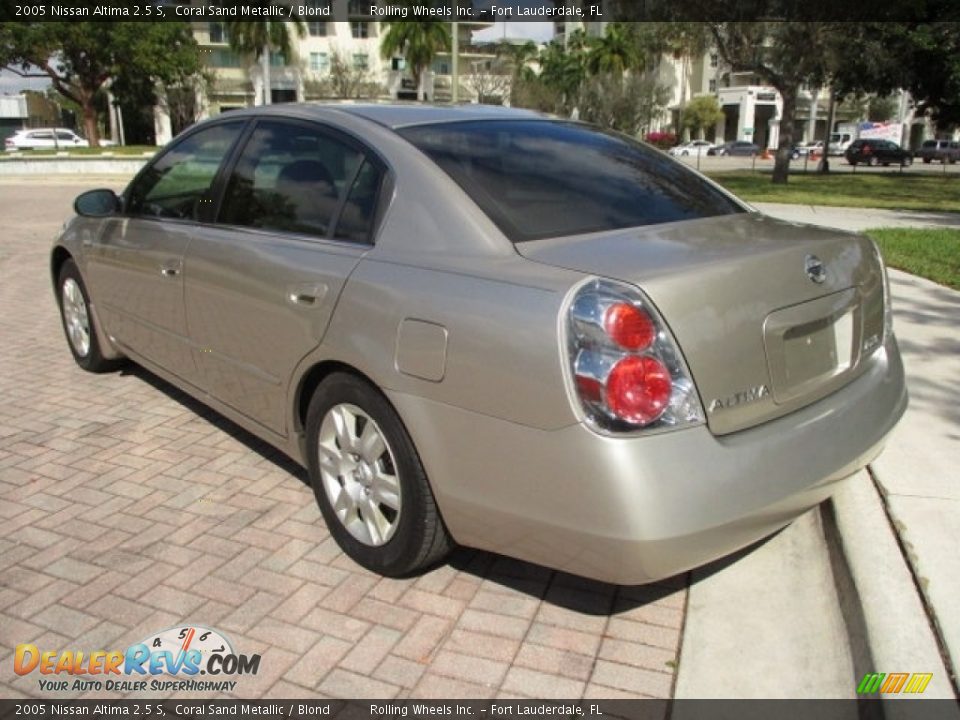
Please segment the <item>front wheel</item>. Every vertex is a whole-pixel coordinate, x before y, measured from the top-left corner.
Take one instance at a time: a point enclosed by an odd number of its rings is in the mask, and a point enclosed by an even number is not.
[[[314,493],[331,534],[342,550],[356,562],[374,572],[391,577],[402,577],[421,571],[442,559],[452,546],[418,455],[408,434],[395,410],[373,386],[351,374],[335,373],[321,383],[310,403],[306,422],[308,466]]]
[[[114,369],[118,362],[103,357],[93,325],[88,294],[75,262],[68,259],[61,268],[58,276],[57,297],[63,326],[70,350],[77,364],[86,371],[96,373],[104,372]]]

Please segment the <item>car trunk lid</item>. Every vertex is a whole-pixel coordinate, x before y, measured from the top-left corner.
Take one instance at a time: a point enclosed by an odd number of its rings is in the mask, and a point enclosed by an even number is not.
[[[783,415],[818,400],[854,379],[862,369],[862,359],[881,343],[883,331],[883,273],[871,241],[860,236],[775,220],[753,213],[638,228],[517,244],[518,252],[530,260],[633,283],[640,287],[658,308],[681,348],[703,401],[710,429],[717,434],[731,433]]]

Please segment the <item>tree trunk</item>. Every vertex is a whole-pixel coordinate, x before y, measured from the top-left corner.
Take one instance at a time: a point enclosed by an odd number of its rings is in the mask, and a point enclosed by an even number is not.
[[[793,146],[796,102],[798,89],[796,85],[779,89],[783,102],[780,122],[779,143],[776,156],[772,180],[773,184],[784,184],[788,183],[791,150]]]
[[[417,89],[417,100],[421,102],[425,100],[425,94],[423,86],[423,68],[418,66],[412,69],[414,83]]]
[[[270,52],[269,45],[265,45],[261,53],[261,62],[263,77],[263,105],[269,105],[272,101],[271,90],[270,67]]]
[[[98,131],[96,109],[94,105],[94,98],[93,93],[88,93],[84,92],[81,96],[81,105],[84,129],[89,145],[89,147],[99,147],[99,135]]]

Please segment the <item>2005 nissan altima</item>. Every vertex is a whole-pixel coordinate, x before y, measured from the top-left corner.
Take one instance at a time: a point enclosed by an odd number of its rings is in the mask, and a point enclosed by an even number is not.
[[[868,238],[766,218],[667,156],[619,135],[522,111],[476,107],[282,105],[229,113],[195,126],[174,141],[140,172],[120,198],[107,189],[84,193],[52,252],[51,271],[70,349],[82,368],[101,372],[127,356],[305,464],[328,529],[349,557],[386,576],[412,573],[440,560],[455,542],[620,584],[648,582],[718,558],[775,531],[828,496],[840,481],[874,458],[907,405],[902,366],[891,324],[889,289],[879,251]]]

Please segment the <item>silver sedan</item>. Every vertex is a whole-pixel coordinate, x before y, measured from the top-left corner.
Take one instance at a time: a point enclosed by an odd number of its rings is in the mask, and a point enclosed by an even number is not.
[[[82,194],[51,255],[51,273],[70,350],[81,368],[99,373],[128,358],[196,397],[305,465],[332,536],[356,562],[384,575],[407,575],[439,562],[456,542],[611,582],[642,584],[728,554],[786,525],[877,455],[907,402],[882,258],[870,239],[767,219],[669,156],[616,134],[515,109],[359,105],[284,105],[227,113],[189,129],[152,160],[121,195],[102,189]]]

